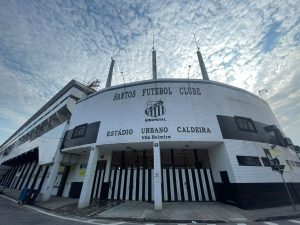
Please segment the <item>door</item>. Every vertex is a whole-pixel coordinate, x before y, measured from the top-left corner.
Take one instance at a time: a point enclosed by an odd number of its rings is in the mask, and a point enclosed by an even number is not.
[[[227,171],[220,171],[220,174],[223,186],[222,193],[223,196],[225,201],[228,202],[234,202],[233,189],[232,191],[231,185]]]
[[[57,194],[58,197],[61,197],[63,193],[63,192],[67,179],[70,169],[70,166],[65,166],[64,169],[61,179],[58,189]]]

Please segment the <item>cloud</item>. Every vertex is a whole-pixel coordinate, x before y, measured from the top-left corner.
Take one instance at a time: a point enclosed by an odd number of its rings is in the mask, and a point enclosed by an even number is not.
[[[297,0],[280,1],[228,1],[224,2],[206,1],[128,1],[124,0],[108,1],[78,1],[65,0],[61,1],[4,1],[0,11],[0,81],[6,83],[7,87],[1,89],[1,107],[16,113],[21,117],[16,123],[21,125],[23,118],[27,118],[49,99],[71,79],[77,79],[83,82],[97,76],[102,82],[101,87],[105,86],[111,55],[115,52],[116,63],[112,85],[123,83],[122,70],[126,83],[151,78],[151,64],[152,32],[155,36],[155,46],[157,54],[158,78],[187,78],[190,64],[190,78],[201,78],[193,36],[195,32],[211,79],[243,88],[255,93],[264,88],[270,91],[266,99],[274,110],[288,136],[293,136],[296,143],[300,144],[296,136],[295,128],[300,108],[296,87],[299,74],[297,67],[299,47],[299,19],[300,11]],[[12,122],[12,115],[1,113],[0,121]],[[13,95],[10,90],[16,90]]]

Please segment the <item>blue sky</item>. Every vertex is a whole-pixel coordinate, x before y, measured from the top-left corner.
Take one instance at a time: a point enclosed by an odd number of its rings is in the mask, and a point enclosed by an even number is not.
[[[152,32],[156,33],[155,43],[157,51],[158,78],[187,78],[188,65],[191,65],[190,78],[202,78],[195,53],[196,48],[193,38],[193,33],[197,35],[210,79],[240,87],[257,94],[259,90],[266,88],[268,92],[263,94],[263,98],[269,103],[287,136],[291,137],[295,144],[300,144],[300,11],[300,0],[248,1],[227,0],[223,1],[202,0],[198,1],[177,1],[173,0],[155,1],[92,1],[50,0],[44,1],[26,0],[0,0],[0,129],[0,144],[6,139],[36,111],[71,79],[86,82],[96,77],[101,80],[101,87],[104,87],[111,56],[115,52],[116,63],[112,85],[124,83],[120,72],[124,72],[125,82],[131,82],[151,78],[151,62]]]

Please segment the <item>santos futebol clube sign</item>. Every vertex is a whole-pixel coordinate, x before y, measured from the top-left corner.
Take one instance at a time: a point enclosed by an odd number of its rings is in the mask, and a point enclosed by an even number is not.
[[[123,129],[113,130],[107,131],[107,137],[118,136],[130,136],[137,132],[141,134],[141,139],[170,139],[172,134],[182,134],[187,135],[188,133],[192,134],[198,133],[202,133],[211,134],[210,128],[201,126],[184,126],[183,124],[178,126],[172,122],[172,124],[169,124],[166,118],[173,115],[167,115],[169,114],[167,102],[160,99],[149,99],[145,101],[144,110],[139,112],[144,115],[144,120],[148,125],[139,129],[139,131],[131,128],[127,129]],[[113,97],[113,101],[130,101],[134,100],[137,96],[148,97],[158,95],[162,96],[166,95],[170,96],[174,95],[174,97],[181,96],[194,96],[201,97],[202,95],[200,88],[188,87],[181,87],[177,88],[167,87],[157,87],[153,88],[147,88],[140,90],[138,89],[128,90],[121,92],[114,93]],[[170,129],[173,131],[170,134]],[[175,125],[174,129],[173,125]],[[173,114],[174,112],[170,113]]]
[[[151,101],[149,100],[146,104],[145,111],[145,115],[148,117],[152,117],[150,118],[146,118],[145,121],[146,122],[162,121],[166,121],[166,119],[162,117],[166,112],[166,109],[163,101],[161,100],[155,101]],[[168,127],[164,126],[160,126],[162,127],[152,127],[142,128],[142,139],[169,139],[172,137],[169,135],[167,135],[168,131]]]

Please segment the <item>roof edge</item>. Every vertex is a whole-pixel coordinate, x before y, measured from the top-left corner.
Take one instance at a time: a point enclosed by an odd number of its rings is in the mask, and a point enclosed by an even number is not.
[[[45,104],[35,113],[16,131],[7,139],[1,144],[0,149],[6,144],[19,132],[36,118],[47,108],[51,105],[65,93],[71,89],[72,87],[76,87],[80,90],[87,94],[91,94],[95,92],[96,91],[92,89],[77,81],[73,79],[69,82]]]

